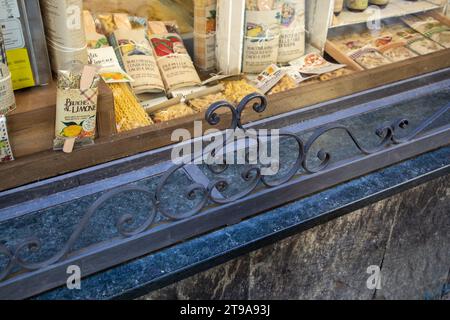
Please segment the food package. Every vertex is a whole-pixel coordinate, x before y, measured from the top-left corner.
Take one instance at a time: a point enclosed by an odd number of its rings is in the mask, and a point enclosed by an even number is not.
[[[438,43],[447,48],[450,48],[450,27],[446,25],[432,17],[426,16],[421,16],[412,15],[401,18],[406,24],[416,31]]]
[[[150,44],[147,38],[146,19],[137,17],[130,17],[125,14],[115,14],[113,15],[99,15],[98,17],[102,23],[103,31],[109,35],[110,44],[114,47],[121,63],[128,75],[134,80],[131,85],[136,94],[147,93],[164,92],[165,89],[157,63]]]
[[[179,104],[174,105],[162,110],[155,112],[152,116],[154,122],[156,123],[160,123],[170,121],[176,119],[185,117],[190,116],[195,114],[195,111],[187,105],[183,103],[179,103]]]
[[[83,64],[87,64],[88,60],[86,39],[84,29],[84,24],[82,11],[83,7],[83,0],[40,0],[44,20],[45,30],[52,68],[53,72],[56,73],[64,68],[68,65],[74,62],[78,62]]]
[[[320,75],[325,73],[334,71],[345,67],[345,65],[331,63],[318,54],[316,53],[310,53],[298,59],[291,61],[290,64],[292,66],[298,71],[304,74]]]
[[[305,54],[305,0],[281,0],[281,16],[280,39],[278,58],[278,63],[282,64],[286,64],[290,61],[297,59]]]
[[[259,74],[255,80],[255,85],[261,92],[265,94],[269,91],[286,76],[286,71],[274,64],[269,66],[263,71],[263,72]]]
[[[0,29],[0,115],[4,115],[11,111],[15,109],[16,106],[12,79],[7,63],[6,49],[4,44],[4,40],[1,28]]]
[[[99,74],[113,93],[116,124],[118,132],[122,132],[135,129],[153,124],[151,120],[139,103],[138,99],[132,91],[130,84],[133,80],[122,68],[119,62],[116,54],[114,50],[108,43],[104,44],[102,37],[96,30],[97,22],[90,13],[85,11],[85,20],[90,22],[85,24],[88,45],[93,46],[88,50],[90,63],[100,67]]]
[[[216,68],[216,26],[217,4],[217,0],[195,0],[194,17],[194,57],[195,65],[201,70],[210,70]]]
[[[44,28],[38,0],[9,0],[7,1],[0,1],[0,25],[3,30],[3,35],[5,40],[6,52],[11,74],[14,90],[41,85],[45,85],[49,83],[52,77],[46,42],[45,43]]]
[[[90,49],[96,49],[109,46],[108,40],[106,36],[97,31],[98,27],[96,22],[92,14],[88,10],[84,10],[83,12],[84,24],[87,46]]]
[[[395,25],[390,25],[388,30],[392,33],[395,42],[404,41],[408,44],[405,46],[417,54],[424,55],[438,51],[443,50],[444,47],[437,43],[429,39],[412,29],[405,25],[401,24],[393,24]]]
[[[381,53],[381,52],[374,48],[365,48],[360,50],[359,50],[350,55],[351,58],[361,66],[366,69],[371,69],[375,68],[392,63],[392,61]]]
[[[112,83],[108,85],[113,92],[115,113],[116,117],[116,124],[118,132],[124,132],[152,125],[153,122],[143,108],[138,102],[126,83]]]
[[[150,41],[152,45],[163,80],[166,88],[169,92],[176,89],[193,86],[200,85],[201,81],[195,68],[194,64],[187,51],[179,34],[170,33],[168,34],[153,34],[149,35]]]
[[[0,115],[0,163],[5,162],[13,161],[14,159],[11,147],[9,140],[7,128],[6,118],[4,115]]]
[[[227,75],[239,74],[242,72],[243,50],[243,43],[245,27],[245,10],[246,0],[235,0],[231,1],[227,0],[217,0],[217,15],[216,50],[217,68],[218,72]]]
[[[56,117],[54,149],[58,150],[62,149],[67,141],[72,141],[78,145],[83,145],[92,144],[94,140],[96,132],[97,101],[98,95],[98,86],[100,78],[97,72],[97,67],[75,63],[68,69],[58,71],[57,88]]]
[[[403,40],[399,40],[395,41],[393,36],[389,30],[384,30],[380,35],[371,41],[370,46],[376,49],[381,53],[392,61],[395,62],[406,60],[418,56],[416,53],[407,47],[407,42]]]
[[[277,63],[280,43],[280,30],[281,8],[278,1],[272,0],[247,0],[245,13],[246,17],[244,43],[243,73],[255,74],[259,74],[269,65]]]
[[[85,7],[93,13],[118,12],[126,13],[132,16],[142,16],[151,21],[177,21],[178,24],[182,33],[192,33],[193,17],[193,0],[109,0],[105,1],[93,0],[84,0]]]

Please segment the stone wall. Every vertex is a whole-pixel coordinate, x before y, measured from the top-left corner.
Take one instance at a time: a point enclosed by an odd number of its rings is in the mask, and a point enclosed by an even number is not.
[[[150,294],[140,299],[344,299],[450,299],[450,177],[447,176],[422,185],[374,204],[348,215],[254,252]],[[369,266],[378,266],[381,270],[381,290],[368,289],[367,282],[370,276],[367,272]]]

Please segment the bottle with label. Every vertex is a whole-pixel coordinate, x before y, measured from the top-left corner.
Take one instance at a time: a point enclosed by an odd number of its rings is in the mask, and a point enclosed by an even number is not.
[[[6,54],[6,49],[4,44],[4,40],[1,28],[0,29],[0,115],[4,115],[13,110],[16,107],[11,74],[8,67],[7,63]]]

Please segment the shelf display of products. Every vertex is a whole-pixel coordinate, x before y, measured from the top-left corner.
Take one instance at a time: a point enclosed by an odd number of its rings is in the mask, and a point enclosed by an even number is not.
[[[359,27],[359,32],[352,31],[350,32],[340,31],[341,35],[330,36],[330,42],[341,52],[356,62],[365,69],[370,69],[395,62],[402,61],[416,57],[420,55],[424,55],[445,49],[439,43],[428,38],[411,28],[400,20],[395,19],[386,21],[383,27],[375,33],[363,27]]]
[[[12,79],[14,90],[37,86],[46,85],[51,81],[51,72],[44,32],[43,20],[40,9],[39,0],[29,0],[25,1],[15,0],[0,1],[0,24],[5,42],[6,52]]]
[[[8,99],[8,119],[11,148],[19,162],[29,156],[53,150],[77,153],[90,148],[97,157],[91,165],[169,145],[170,133],[177,128],[191,128],[193,121],[205,121],[205,112],[214,102],[225,101],[236,107],[248,94],[259,93],[269,97],[269,107],[260,117],[269,117],[380,85],[401,80],[445,67],[449,60],[441,58],[437,61],[434,57],[445,57],[450,46],[450,23],[444,14],[444,6],[435,1],[410,1],[402,0],[380,1],[271,0],[235,0],[155,1],[42,0],[33,2],[40,8],[41,38],[47,58],[41,61],[51,63],[54,79],[46,86],[15,91],[16,111],[9,111],[14,108],[12,89],[8,88],[9,95],[0,93],[0,99]],[[6,50],[0,50],[3,58],[0,82],[8,77],[7,68],[11,70],[14,90],[17,56],[10,61],[12,36],[10,21],[4,25]],[[28,128],[35,113],[39,142],[35,147],[25,143],[25,122]],[[137,150],[121,150],[111,155],[119,140],[131,138],[140,141]],[[381,19],[379,24],[368,24],[366,16],[378,6]],[[25,41],[25,49],[33,58],[36,51],[32,41]],[[34,83],[23,84],[22,88],[44,83],[35,81],[33,61],[29,61]],[[88,86],[80,86],[85,73],[92,79]],[[406,65],[410,66],[417,61],[417,67],[397,72]],[[35,103],[29,101],[34,95],[44,97]],[[16,14],[14,8],[8,11],[12,17]],[[0,15],[0,22],[11,19]],[[27,78],[28,71],[22,70],[23,78]],[[25,11],[20,5],[18,17]]]
[[[415,15],[407,16],[401,20],[413,29],[418,32],[434,41],[447,48],[450,48],[450,26],[446,25],[432,17],[428,16]]]
[[[13,90],[13,84],[11,75],[10,71],[8,67],[6,51],[5,42],[2,31],[0,28],[0,115],[4,115],[16,108],[15,98]]]

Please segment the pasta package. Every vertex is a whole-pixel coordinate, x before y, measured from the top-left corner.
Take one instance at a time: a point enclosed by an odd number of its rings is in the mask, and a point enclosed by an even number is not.
[[[0,27],[0,115],[4,115],[16,108],[15,98],[14,94],[13,87],[12,77],[7,64],[6,49],[4,44],[4,40],[1,29]]]
[[[15,159],[14,158],[9,140],[7,128],[6,118],[4,115],[0,115],[0,163],[5,162],[13,161]]]
[[[215,51],[216,47],[216,26],[217,4],[217,0],[195,0],[194,17],[194,52],[195,50],[194,58],[196,66],[202,70],[210,70],[216,68],[216,55]]]
[[[164,92],[165,89],[157,63],[147,38],[146,22],[144,18],[130,17],[124,14],[114,14],[113,16],[109,15],[103,15],[98,17],[101,19],[104,32],[110,32],[110,43],[115,49],[119,59],[127,74],[134,80],[131,85],[135,94],[147,93]]]
[[[366,48],[359,50],[349,56],[365,69],[371,69],[379,67],[388,64],[392,63],[392,61],[381,53],[381,52],[376,49],[372,48]]]
[[[415,15],[411,15],[403,18],[402,20],[409,26],[416,31],[420,33],[447,48],[450,48],[450,27],[444,24],[432,17],[425,16],[421,17]]]
[[[425,55],[431,53],[444,49],[441,45],[425,37],[419,33],[405,25],[401,24],[393,24],[395,25],[390,25],[388,29],[394,37],[394,41],[406,41],[406,47],[408,48],[417,54],[421,55]]]
[[[86,24],[86,33],[88,40],[88,45],[93,46],[88,50],[90,63],[94,64],[100,67],[99,74],[113,93],[116,124],[118,132],[122,132],[150,125],[153,123],[140,105],[137,98],[133,93],[130,84],[133,80],[122,68],[120,64],[113,48],[108,43],[104,44],[104,41],[98,41],[99,37],[101,38],[96,29],[97,24],[96,20],[89,12],[85,12],[85,20],[90,22]],[[111,26],[115,29],[115,23]],[[126,24],[127,28],[131,25]]]
[[[58,71],[57,88],[56,117],[54,149],[61,150],[68,141],[81,145],[93,144],[96,132],[97,101],[98,93],[98,85],[100,77],[97,73],[97,67],[78,64],[73,64],[70,69]]]
[[[108,85],[111,89],[113,93],[117,129],[119,133],[143,127],[152,125],[153,122],[143,108],[138,102],[126,83],[112,83]]]
[[[163,78],[166,88],[169,92],[176,89],[200,85],[201,81],[192,61],[186,49],[180,36],[172,33],[173,34],[150,35],[150,40],[155,54],[157,58],[157,62]]]
[[[277,63],[278,59],[280,40],[280,21],[281,15],[279,3],[274,0],[257,1],[255,0],[247,0],[246,7],[246,27],[244,39],[243,73],[257,74],[263,71],[269,65]]]
[[[278,63],[285,64],[302,56],[305,54],[305,0],[283,0],[281,3],[281,17],[280,40],[278,56]]]
[[[67,65],[73,62],[79,62],[87,65],[87,45],[84,30],[84,24],[82,12],[83,4],[83,0],[41,0],[40,2],[43,14],[46,34],[51,62],[52,66],[52,70],[56,73]]]
[[[90,12],[84,9],[83,14],[85,31],[87,44],[87,47],[91,49],[96,49],[109,46],[108,40],[107,40],[106,36],[98,32],[96,22],[94,18]]]

